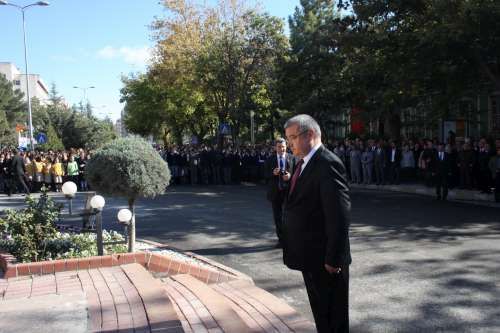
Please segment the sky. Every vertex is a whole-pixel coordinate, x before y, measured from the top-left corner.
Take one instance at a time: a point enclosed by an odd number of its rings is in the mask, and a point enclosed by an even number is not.
[[[84,97],[84,89],[72,88],[75,86],[83,88],[95,86],[86,90],[87,98],[94,107],[94,114],[101,119],[108,117],[114,121],[119,118],[123,105],[119,103],[121,83],[120,76],[145,71],[151,48],[154,44],[148,27],[155,17],[163,17],[165,13],[158,0],[52,0],[49,7],[31,7],[26,12],[27,41],[29,73],[40,74],[43,81],[50,87],[51,83],[55,83],[58,91],[70,105],[79,103]],[[24,55],[21,12],[10,6],[0,6],[0,62],[13,62],[20,71],[24,73]],[[294,12],[294,8],[299,4],[300,0],[260,0],[261,7],[272,15],[285,19]],[[22,6],[28,5],[37,1],[9,0],[10,3]]]

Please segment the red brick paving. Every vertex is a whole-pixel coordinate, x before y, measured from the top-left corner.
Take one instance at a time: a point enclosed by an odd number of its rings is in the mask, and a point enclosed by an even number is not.
[[[186,332],[190,333],[299,332],[315,332],[314,325],[298,314],[294,309],[267,292],[254,286],[252,281],[244,277],[236,280],[228,274],[218,270],[210,271],[197,266],[190,267],[174,260],[141,253],[102,257],[93,257],[82,260],[69,260],[28,264],[9,264],[16,269],[10,269],[11,275],[0,279],[0,302],[19,298],[42,297],[46,295],[74,295],[78,297],[83,292],[87,298],[90,332],[164,332],[169,333]],[[177,273],[186,271],[190,274],[176,275],[163,279],[163,283],[151,275],[144,267],[145,266],[153,271]]]

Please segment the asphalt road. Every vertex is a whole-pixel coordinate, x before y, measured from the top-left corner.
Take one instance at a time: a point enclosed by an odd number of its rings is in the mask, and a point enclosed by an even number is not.
[[[356,190],[352,192],[352,210],[351,241],[353,261],[351,267],[350,300],[351,332],[500,332],[500,209],[464,203],[436,201],[429,197],[391,192]],[[265,200],[265,188],[259,186],[171,187],[167,194],[156,199],[139,201],[137,208],[137,236],[165,243],[206,256],[243,272],[253,278],[256,284],[283,299],[312,320],[312,317],[300,272],[290,271],[282,264],[281,250],[274,248],[275,238],[270,205]],[[115,222],[117,209],[125,207],[125,199],[107,199],[104,217],[106,227],[119,228]],[[0,208],[22,204],[22,199],[0,197]],[[81,201],[76,200],[75,207],[81,206]]]

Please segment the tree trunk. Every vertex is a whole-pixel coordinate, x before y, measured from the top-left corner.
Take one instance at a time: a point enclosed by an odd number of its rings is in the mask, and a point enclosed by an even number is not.
[[[134,252],[135,250],[135,207],[134,202],[135,204],[135,199],[130,199],[128,200],[129,208],[132,212],[132,216],[128,230],[129,230],[128,251],[129,252]]]

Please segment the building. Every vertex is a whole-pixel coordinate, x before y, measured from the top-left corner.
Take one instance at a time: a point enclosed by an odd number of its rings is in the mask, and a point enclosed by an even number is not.
[[[25,76],[20,71],[13,63],[5,62],[0,62],[0,74],[3,74],[13,85],[14,89],[18,89],[22,91],[25,99],[27,95],[26,82]],[[28,74],[28,80],[30,97],[32,98],[36,97],[40,102],[42,104],[46,104],[49,97],[49,90],[46,85],[38,74]]]
[[[125,137],[128,135],[124,122],[124,112],[122,111],[119,119],[117,119],[114,125],[114,130],[118,137]]]

